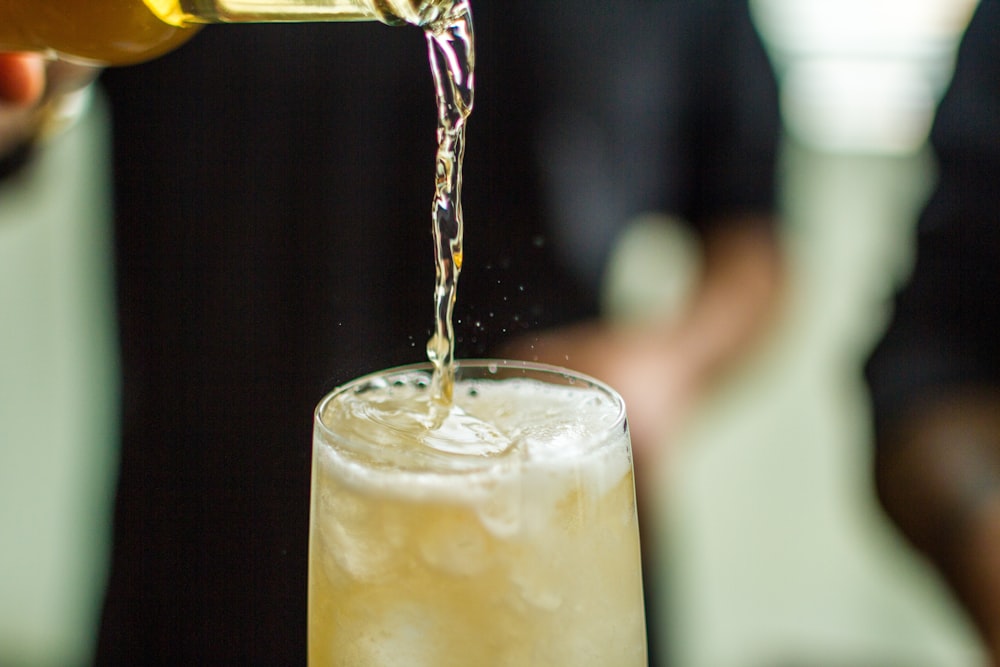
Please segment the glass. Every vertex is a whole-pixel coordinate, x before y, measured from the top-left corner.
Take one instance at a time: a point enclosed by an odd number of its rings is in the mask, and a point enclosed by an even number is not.
[[[433,404],[429,363],[388,370],[357,379],[326,396],[315,412],[309,558],[309,665],[440,667],[477,665],[630,667],[647,665],[639,544],[630,444],[623,402],[612,388],[564,369],[522,362],[464,361],[457,363],[452,409]]]

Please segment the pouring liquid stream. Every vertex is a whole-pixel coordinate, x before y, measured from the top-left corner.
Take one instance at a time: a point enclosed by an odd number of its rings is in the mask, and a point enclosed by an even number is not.
[[[444,17],[425,28],[425,32],[438,110],[435,192],[432,214],[435,268],[434,313],[434,331],[427,345],[427,354],[434,367],[431,387],[433,408],[437,419],[443,419],[449,412],[453,397],[455,341],[453,315],[458,280],[463,260],[463,221],[461,195],[466,123],[472,109],[474,92],[474,40],[469,0],[457,0]]]

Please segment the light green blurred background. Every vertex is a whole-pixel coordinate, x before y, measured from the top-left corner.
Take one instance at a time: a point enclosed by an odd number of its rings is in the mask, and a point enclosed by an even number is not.
[[[25,169],[0,183],[0,667],[73,667],[90,663],[107,572],[118,448],[118,361],[114,317],[107,118],[99,100],[79,124],[56,141]]]

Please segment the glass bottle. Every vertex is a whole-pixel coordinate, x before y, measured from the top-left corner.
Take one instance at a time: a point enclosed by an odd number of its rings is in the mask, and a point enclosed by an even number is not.
[[[144,61],[170,51],[189,39],[201,24],[220,23],[335,21],[362,21],[375,20],[392,25],[407,23],[421,25],[433,22],[452,4],[454,0],[0,0],[0,51],[28,51],[43,52],[80,62],[104,65],[122,65]]]

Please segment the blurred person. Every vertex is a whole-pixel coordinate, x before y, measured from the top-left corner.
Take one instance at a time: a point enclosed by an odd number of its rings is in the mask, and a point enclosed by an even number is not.
[[[876,419],[875,474],[880,501],[905,536],[934,564],[977,626],[993,665],[1000,665],[1000,348],[997,343],[1000,324],[1000,204],[995,190],[1000,164],[1000,5],[994,0],[982,0],[961,43],[953,80],[938,110],[931,137],[938,159],[939,183],[917,227],[916,262],[908,282],[896,298],[893,321],[867,366]]]
[[[551,245],[587,302],[576,321],[528,332],[504,345],[501,355],[567,366],[602,379],[625,398],[633,447],[643,548],[651,663],[660,659],[656,598],[658,559],[652,543],[658,471],[669,455],[669,446],[694,407],[747,357],[773,320],[781,300],[784,262],[775,210],[776,157],[780,124],[776,80],[744,0],[646,2],[635,0],[610,5],[600,2],[544,3],[534,11],[532,41],[538,44],[543,98],[534,146]],[[622,319],[614,313],[615,304],[602,303],[602,291],[611,278],[616,244],[646,244],[657,236],[694,239],[694,275],[680,304],[671,290],[652,285],[640,285],[653,299]],[[650,258],[643,282],[669,279],[657,264],[689,261],[666,246],[662,258]],[[684,224],[690,233],[676,233],[676,224]],[[670,223],[649,222],[666,216]]]
[[[771,68],[743,0],[617,3],[611,12],[603,2],[547,3],[534,17],[548,70],[543,87],[549,94],[536,148],[553,245],[590,299],[586,320],[563,328],[530,333],[506,348],[514,355],[573,367],[608,382],[625,396],[636,457],[651,465],[660,454],[664,438],[674,431],[696,399],[742,356],[770,320],[781,291],[781,252],[775,220],[775,165],[779,125],[776,86]],[[612,249],[631,224],[654,212],[687,222],[699,240],[700,272],[680,313],[655,313],[660,304],[649,304],[653,315],[625,324],[600,315],[599,295]]]

